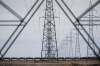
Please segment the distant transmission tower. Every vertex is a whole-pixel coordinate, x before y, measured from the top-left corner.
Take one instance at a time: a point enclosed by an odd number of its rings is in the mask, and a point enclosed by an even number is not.
[[[97,23],[100,21],[100,17],[95,15],[94,11],[96,11],[95,8],[92,9],[86,14],[88,15],[86,15],[80,19],[81,25],[87,28],[89,30],[87,30],[89,34],[87,37],[89,44],[92,48],[94,51],[99,53],[96,48],[95,42],[94,44],[90,39],[89,36],[90,35],[94,42],[94,27],[99,26],[100,26],[100,24]],[[87,45],[87,57],[94,57],[95,56],[90,47]],[[89,0],[89,7],[93,6],[93,2],[92,4],[93,0]],[[79,27],[77,28],[80,28],[79,24],[77,24],[75,25]],[[82,30],[81,28],[80,30]]]
[[[76,33],[76,39],[75,52],[75,57],[81,58],[79,57],[81,57],[80,48],[80,39],[79,41],[80,37],[79,39],[80,36],[77,30]],[[78,27],[79,29],[79,26]]]
[[[91,36],[93,40],[94,38],[93,30],[94,24],[93,26],[94,22],[95,21],[93,21],[95,16],[94,15],[94,9],[92,9],[89,13],[89,30],[88,28],[90,36]],[[90,57],[94,56],[94,55],[90,48],[88,46],[87,49],[87,56]],[[95,47],[92,43],[88,37],[88,40],[91,46],[95,49]],[[92,0],[90,0],[89,5],[90,8],[92,5]]]
[[[56,35],[55,22],[54,12],[53,5],[53,0],[46,0],[46,4],[45,15],[44,25],[43,34],[43,39],[42,44],[41,57],[44,58],[57,58],[58,57],[58,53],[57,44]]]

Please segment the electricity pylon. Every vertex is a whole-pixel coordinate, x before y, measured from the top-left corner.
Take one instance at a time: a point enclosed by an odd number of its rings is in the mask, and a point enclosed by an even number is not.
[[[58,53],[57,44],[56,35],[55,22],[54,12],[53,5],[53,0],[46,0],[46,4],[45,15],[44,25],[43,34],[43,39],[42,44],[41,57],[44,58],[42,57],[47,58],[57,58],[58,57]]]

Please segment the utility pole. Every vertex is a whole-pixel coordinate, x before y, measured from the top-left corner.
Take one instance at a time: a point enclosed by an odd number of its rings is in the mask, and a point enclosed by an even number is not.
[[[57,45],[56,34],[55,21],[54,13],[53,4],[53,0],[46,0],[46,4],[45,15],[44,25],[43,34],[42,47],[41,54],[41,58],[57,58],[58,56],[58,50]]]

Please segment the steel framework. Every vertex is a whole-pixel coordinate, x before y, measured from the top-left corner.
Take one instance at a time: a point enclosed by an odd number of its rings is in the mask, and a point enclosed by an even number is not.
[[[58,56],[58,50],[57,45],[56,34],[56,30],[55,25],[56,27],[55,23],[55,19],[53,5],[53,0],[46,0],[46,4],[45,15],[44,25],[43,36],[42,46],[41,55],[42,59],[43,57],[48,58],[57,58]]]
[[[10,36],[3,46],[0,50],[0,52],[1,58],[5,58],[4,57],[8,51],[14,43],[18,37],[30,21],[31,19],[43,3],[45,1],[43,0],[36,0],[36,1],[28,12],[24,18],[22,17],[18,14],[12,9],[1,0],[0,1],[0,5],[1,5],[14,15],[20,20],[6,20],[8,21],[4,20],[1,20],[1,22],[14,22],[12,21],[16,22],[20,22],[16,25],[16,24],[11,25],[13,24],[8,25],[10,24],[2,25],[0,26],[17,26],[16,28]],[[100,53],[97,53],[100,52],[100,48],[99,47],[88,32],[86,30],[83,26],[80,21],[82,17],[88,13],[99,4],[100,4],[100,0],[99,0],[90,7],[85,11],[84,10],[84,14],[83,12],[79,17],[76,17],[74,14],[64,1],[65,0],[61,0],[61,2],[60,4],[58,0],[55,0],[55,1],[64,13],[66,16],[70,21],[81,36],[84,40],[86,43],[90,48],[96,57],[100,60]],[[52,15],[53,17],[52,19],[53,19],[53,20],[51,20],[51,18],[50,21],[48,19],[49,23],[46,25],[52,25],[54,33],[53,34],[56,34],[55,32],[54,15]],[[86,39],[86,38],[79,28],[77,27],[76,23],[79,25],[86,35],[87,36],[89,37],[89,41]],[[47,57],[53,57],[57,56],[52,54],[56,54],[55,53],[51,53],[51,51],[48,51],[46,58]],[[92,45],[93,44],[98,51],[98,52],[95,51],[95,50],[90,44],[89,42],[90,41]],[[31,12],[34,13],[29,17],[31,18],[28,18],[25,22],[25,20],[29,15]],[[47,33],[53,32],[49,29],[48,29],[48,31]],[[71,17],[72,17],[73,15],[73,17],[76,21],[74,22]],[[33,10],[35,6],[37,8],[32,12],[32,8]],[[47,38],[50,40],[53,39],[53,37],[49,37],[51,38]],[[63,7],[67,7],[65,8],[69,11],[66,11],[64,8],[63,10]],[[51,3],[47,4],[50,6],[51,6]],[[48,35],[48,36],[51,35],[53,33],[49,34]],[[53,0],[48,0],[49,2]],[[49,26],[48,26],[48,28],[52,28]],[[54,35],[54,38],[55,38],[57,37]],[[49,41],[48,41],[48,43],[52,43]],[[54,23],[50,23],[49,22],[52,22],[51,21]],[[54,7],[50,8],[53,9],[53,8]],[[47,19],[47,17],[45,17],[46,19]],[[54,40],[55,42],[57,41],[55,40]],[[46,13],[45,15],[47,16]],[[51,12],[53,12],[52,10]],[[50,47],[49,45],[48,47]],[[50,50],[49,48],[48,50]],[[51,55],[49,55],[50,53]],[[38,3],[40,4],[37,4]]]
[[[100,55],[99,57],[100,53],[99,53],[98,54],[95,50],[90,44],[84,35],[79,29],[76,25],[75,22],[76,22],[78,23],[78,24],[84,32],[89,38],[93,45],[94,44],[96,48],[99,52],[100,52],[100,48],[98,47],[96,43],[92,38],[90,35],[83,26],[80,22],[80,19],[90,11],[100,3],[100,0],[99,0],[94,4],[90,7],[83,13],[77,18],[71,10],[64,1],[65,0],[61,0],[64,5],[68,11],[67,13],[65,10],[64,8],[63,10],[62,4],[61,6],[61,2],[60,4],[57,0],[55,0],[58,5],[64,13],[66,16],[68,18],[75,28],[79,33],[83,39],[84,39],[86,43],[91,49],[96,57],[98,57],[98,59],[100,59]],[[71,18],[72,17],[73,15],[73,17],[76,21],[74,22]],[[72,16],[70,16],[71,14]],[[70,15],[69,14],[70,12]]]
[[[26,23],[25,20],[29,15],[37,4],[38,2],[38,0],[36,0],[36,1],[31,8],[27,13],[24,18],[23,18],[19,20],[20,22],[16,28],[10,36],[3,46],[0,50],[0,52],[1,58],[5,58],[4,57],[8,51],[14,43],[18,37],[27,25],[30,21],[31,19],[40,7],[44,1],[45,0],[40,1],[37,7],[34,11],[32,15],[31,15],[29,19],[27,19]],[[16,14],[14,10],[12,10],[7,4],[6,6],[2,5],[2,6],[6,7],[8,11],[9,11],[13,14],[17,17],[17,12]],[[1,1],[0,1],[1,4],[5,2]],[[21,26],[24,22],[24,24],[21,28]],[[9,7],[9,8],[8,9],[8,7]],[[9,10],[9,9],[10,9],[11,10]],[[14,12],[15,13],[13,13],[13,12]],[[11,24],[11,26],[12,26],[12,25]],[[4,49],[5,49],[5,50],[4,51]]]

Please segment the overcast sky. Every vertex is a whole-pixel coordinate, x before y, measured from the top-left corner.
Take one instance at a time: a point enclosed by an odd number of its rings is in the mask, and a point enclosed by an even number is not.
[[[40,8],[35,14],[29,23],[23,31],[15,42],[14,44],[7,53],[6,56],[9,57],[40,57],[41,53],[40,55],[42,42],[43,32],[43,27],[44,19],[41,17],[44,17],[45,7],[45,1],[41,6]],[[69,56],[70,53],[73,52],[73,57],[75,53],[74,50],[75,52],[75,30],[73,26],[68,19],[64,14],[57,4],[54,1],[54,10],[55,14],[54,14],[56,18],[55,17],[56,27],[57,39],[59,52],[59,56],[64,56],[62,57]],[[25,16],[25,15],[34,3],[37,0],[1,0],[20,15],[23,17]],[[64,0],[69,7],[70,7],[73,12],[77,17],[85,11],[89,6],[89,0]],[[15,26],[16,27],[12,26],[14,27],[8,26],[10,27],[6,26],[0,26],[0,49],[4,44],[5,42],[14,30],[17,27]],[[0,20],[18,20],[17,18],[6,9],[2,6],[0,4]],[[80,36],[80,42],[81,54],[82,56],[86,56],[86,51],[88,50],[82,50],[87,48],[87,46],[83,39]],[[100,38],[99,32],[100,33],[99,27],[100,29],[99,25],[98,27],[94,27],[94,34],[95,38],[94,38],[97,44],[99,44],[100,42],[99,40]],[[73,43],[72,43],[73,45],[71,50],[69,52],[68,47],[69,49],[68,44],[70,45],[71,44],[67,42],[67,38],[65,37],[69,36],[71,31],[73,32]],[[100,16],[100,5],[99,5],[95,8],[94,12],[96,16]],[[94,3],[98,0],[93,0],[93,4]],[[87,28],[86,26],[85,29]],[[42,0],[38,0],[40,1]],[[1,22],[0,24],[2,24]]]

